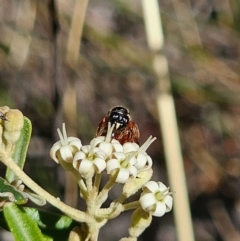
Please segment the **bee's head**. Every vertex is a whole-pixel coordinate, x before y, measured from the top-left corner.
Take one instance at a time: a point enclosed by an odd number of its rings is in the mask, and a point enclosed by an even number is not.
[[[108,117],[109,121],[112,125],[115,124],[115,128],[118,129],[125,128],[131,119],[131,117],[128,109],[122,106],[114,106],[108,113]]]

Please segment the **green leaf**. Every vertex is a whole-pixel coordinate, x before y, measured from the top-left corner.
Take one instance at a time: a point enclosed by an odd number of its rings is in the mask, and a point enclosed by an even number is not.
[[[3,210],[4,216],[8,225],[8,226],[16,241],[44,241],[46,240],[35,222],[35,221],[30,218],[22,208],[13,203],[7,203],[6,205],[5,203]]]
[[[12,157],[16,164],[22,169],[23,169],[25,162],[28,148],[30,140],[32,129],[31,121],[26,117],[24,115],[24,125],[21,131],[21,132],[20,136],[16,144]],[[6,173],[6,178],[9,182],[10,183],[14,180],[18,178],[15,174],[16,173],[12,172],[8,167]]]
[[[38,225],[42,232],[44,234],[51,238],[52,240],[57,241],[61,240],[62,241],[68,240],[68,237],[71,230],[75,227],[80,225],[79,223],[73,220],[69,217],[65,215],[57,214],[51,212],[40,210],[39,210],[35,208],[24,207],[23,209],[28,216]],[[0,213],[0,226],[1,226],[6,229],[9,230],[7,226],[6,221],[3,216],[1,212]]]
[[[69,227],[73,227],[77,225],[79,225],[80,224],[74,221],[69,217],[65,215],[56,214],[54,213],[36,209],[37,208],[31,208],[25,207],[24,209],[27,214],[42,228],[52,229],[61,230],[68,229]]]
[[[23,204],[27,202],[28,198],[22,192],[18,190],[13,186],[10,184],[4,179],[0,177],[0,201],[5,201],[3,200],[10,202],[8,201],[13,202],[17,204]]]

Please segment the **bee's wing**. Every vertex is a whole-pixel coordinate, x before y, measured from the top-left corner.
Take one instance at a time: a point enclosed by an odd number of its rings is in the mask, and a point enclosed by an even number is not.
[[[96,136],[105,136],[107,132],[108,122],[108,121],[107,117],[102,118],[104,119],[99,123],[96,133]]]
[[[139,143],[140,133],[138,126],[135,122],[130,121],[129,123],[129,127],[131,131],[132,135],[132,138],[134,142]]]
[[[116,138],[117,139],[123,144],[127,142],[133,142],[139,144],[139,142],[140,134],[139,129],[136,123],[131,121],[130,121],[127,126],[127,127],[122,130],[121,132],[117,133]]]

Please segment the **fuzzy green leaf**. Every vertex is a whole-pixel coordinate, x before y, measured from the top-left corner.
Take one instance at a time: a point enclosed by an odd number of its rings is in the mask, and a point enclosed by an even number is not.
[[[16,143],[16,145],[12,157],[16,164],[22,169],[23,169],[25,162],[28,148],[30,140],[32,129],[31,121],[26,117],[24,115],[24,125],[21,131],[20,137]],[[17,177],[14,172],[13,172],[8,168],[6,172],[6,178],[10,183],[14,180],[18,178]]]
[[[57,241],[61,240],[62,241],[68,240],[68,237],[71,230],[76,226],[80,226],[80,224],[69,217],[65,215],[57,214],[50,212],[45,211],[43,210],[39,210],[35,208],[23,207],[24,212],[36,223],[41,230],[43,234],[48,235],[46,236],[51,237],[52,240]],[[0,226],[8,230],[10,229],[7,226],[6,221],[4,217],[0,211]]]
[[[37,225],[34,220],[29,217],[24,210],[15,204],[13,203],[7,203],[6,205],[5,203],[3,210],[4,216],[10,230],[14,237],[16,241],[44,241],[46,240]]]

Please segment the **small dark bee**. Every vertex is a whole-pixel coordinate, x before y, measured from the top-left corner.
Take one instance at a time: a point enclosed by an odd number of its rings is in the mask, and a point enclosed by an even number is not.
[[[96,134],[96,136],[106,136],[108,128],[108,122],[112,123],[111,124],[111,125],[115,124],[115,126],[112,133],[112,138],[116,139],[117,140],[122,144],[126,143],[127,142],[131,142],[139,144],[139,140],[140,134],[139,129],[136,123],[131,120],[131,117],[128,109],[122,106],[115,106],[109,111],[108,112],[107,116],[102,119],[102,120],[99,124]]]

